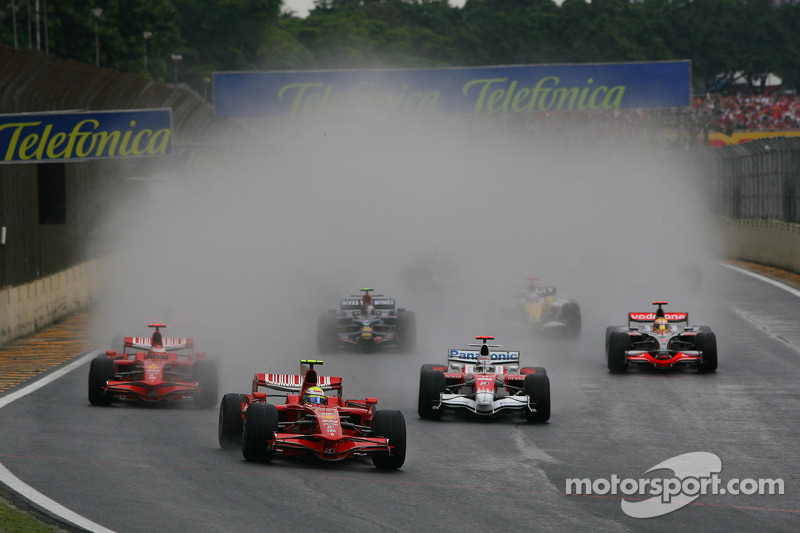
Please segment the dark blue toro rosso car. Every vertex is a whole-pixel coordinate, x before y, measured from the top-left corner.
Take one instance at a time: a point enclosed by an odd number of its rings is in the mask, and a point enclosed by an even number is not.
[[[322,354],[342,349],[358,349],[365,352],[372,352],[379,348],[391,348],[403,351],[414,351],[416,344],[416,321],[414,313],[403,308],[397,308],[394,299],[371,294],[372,288],[362,288],[363,295],[356,295],[341,300],[339,310],[330,310],[319,317],[317,332],[317,347]]]

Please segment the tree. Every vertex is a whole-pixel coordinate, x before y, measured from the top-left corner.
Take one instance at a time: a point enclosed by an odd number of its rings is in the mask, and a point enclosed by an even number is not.
[[[172,0],[178,14],[179,26],[185,45],[180,51],[184,57],[187,80],[195,85],[216,70],[251,70],[257,67],[263,42],[269,38],[269,31],[278,21],[282,0]]]
[[[148,31],[153,34],[148,43],[148,69],[156,79],[162,79],[168,75],[164,56],[170,49],[180,46],[181,40],[174,7],[169,0],[107,0],[96,4],[104,10],[98,21],[99,52],[101,66],[127,72],[144,73],[144,32]],[[95,63],[95,50],[94,17],[91,4],[76,2],[52,2],[48,4],[48,31],[50,52],[61,57],[72,58],[90,64]]]

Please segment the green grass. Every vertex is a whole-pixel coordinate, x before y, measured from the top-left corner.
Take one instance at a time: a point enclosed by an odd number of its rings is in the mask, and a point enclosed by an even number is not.
[[[30,515],[12,506],[6,502],[0,500],[0,533],[51,533],[64,530],[42,523]]]

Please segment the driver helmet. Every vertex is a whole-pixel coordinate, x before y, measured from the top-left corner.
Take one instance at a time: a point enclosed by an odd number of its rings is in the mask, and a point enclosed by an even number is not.
[[[492,362],[490,355],[480,355],[476,367],[476,372],[487,372],[491,371]]]
[[[367,315],[373,315],[375,314],[375,310],[373,305],[369,304],[370,305],[366,305],[364,309],[364,314]]]
[[[327,399],[323,391],[320,387],[316,386],[308,387],[302,397],[302,404],[321,405],[327,405]]]
[[[665,318],[656,318],[654,324],[653,329],[656,333],[660,334],[664,334],[670,330],[669,321]]]
[[[160,346],[155,346],[151,348],[150,353],[150,357],[155,358],[166,358],[167,354],[166,349],[159,345]]]

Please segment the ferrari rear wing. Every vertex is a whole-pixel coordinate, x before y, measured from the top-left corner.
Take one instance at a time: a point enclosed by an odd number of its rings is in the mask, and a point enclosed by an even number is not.
[[[176,351],[184,349],[194,349],[194,338],[164,337],[162,341],[163,348],[168,351]],[[152,348],[152,337],[125,337],[124,342],[124,347],[140,350],[148,350]]]
[[[284,392],[298,394],[302,391],[304,376],[296,374],[277,374],[255,373],[253,380],[253,393],[257,392],[259,388],[263,387]],[[322,376],[316,375],[317,382],[316,385],[320,387],[325,391],[336,391],[340,396],[342,389],[342,377]]]

